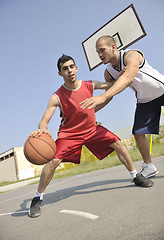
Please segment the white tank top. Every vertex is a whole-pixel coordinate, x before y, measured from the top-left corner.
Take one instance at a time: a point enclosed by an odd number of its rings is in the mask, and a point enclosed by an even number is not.
[[[129,86],[135,93],[137,100],[138,103],[145,103],[153,100],[158,97],[159,97],[164,94],[164,75],[160,74],[157,70],[152,68],[144,58],[142,64],[140,64],[139,69],[139,70],[131,85]],[[120,53],[119,63],[119,67],[117,68],[113,66],[109,63],[105,66],[109,74],[113,80],[117,80],[119,77],[120,72],[124,69],[125,65],[124,64],[124,55],[127,51],[131,50],[129,49],[127,50],[122,50],[118,53]],[[137,51],[138,52],[143,56],[143,52]]]

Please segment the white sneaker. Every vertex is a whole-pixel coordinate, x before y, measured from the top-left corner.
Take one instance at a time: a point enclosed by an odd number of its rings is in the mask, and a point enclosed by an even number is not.
[[[140,172],[144,177],[149,178],[154,176],[158,174],[159,172],[155,166],[153,165],[155,164],[149,165],[148,166],[145,162],[144,164],[143,162],[142,169]]]

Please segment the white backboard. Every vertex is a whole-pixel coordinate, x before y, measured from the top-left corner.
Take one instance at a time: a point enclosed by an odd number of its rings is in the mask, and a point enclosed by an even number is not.
[[[96,51],[96,42],[98,38],[104,35],[109,35],[114,37],[118,50],[124,49],[133,44],[133,43],[146,36],[146,33],[138,16],[133,4],[129,6],[112,19],[94,33],[90,36],[84,41],[82,42],[82,46],[87,60],[90,71],[97,67],[101,64],[101,60],[100,60]]]

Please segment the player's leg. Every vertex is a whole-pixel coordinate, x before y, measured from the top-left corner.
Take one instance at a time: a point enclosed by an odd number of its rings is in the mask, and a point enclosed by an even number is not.
[[[118,141],[117,141],[110,145],[110,147],[112,147],[116,152],[118,157],[122,164],[124,164],[127,169],[130,173],[132,177],[132,179],[136,178],[137,172],[135,168],[134,163],[133,163],[130,155],[127,149],[124,145],[119,139]]]
[[[120,140],[117,141],[109,146],[112,147],[116,152],[118,156],[118,157],[122,164],[124,164],[126,168],[130,171],[134,171],[135,169],[135,168],[129,153],[125,146],[124,145]]]
[[[125,166],[129,171],[135,184],[138,186],[145,187],[149,187],[153,186],[153,182],[152,181],[147,179],[140,174],[137,174],[137,172],[135,168],[131,158],[126,148],[119,138],[114,134],[105,128],[101,126],[98,125],[95,131],[89,134],[86,140],[85,144],[88,149],[97,157],[101,160],[102,159],[108,156],[111,152],[115,150],[120,160]]]
[[[145,135],[146,134],[159,134],[159,125],[161,110],[161,105],[160,100],[161,102],[161,97],[158,98],[148,103],[141,103],[137,104],[135,115],[133,130],[132,134],[133,133],[137,143],[138,148],[142,157],[144,162],[141,171],[142,175],[148,178],[154,176],[159,173],[158,172],[158,171],[152,162],[149,150],[149,144]]]
[[[53,159],[53,160],[47,163],[44,167],[42,171],[42,173],[40,179],[39,185],[38,187],[38,191],[39,193],[43,193],[45,190],[47,186],[51,180],[54,175],[55,169],[58,167],[62,160],[60,159]]]
[[[66,137],[62,139],[57,139],[56,144],[56,148],[57,150],[55,155],[55,159],[54,159],[45,165],[42,171],[38,188],[38,191],[35,196],[32,200],[31,206],[29,212],[29,216],[34,218],[40,216],[41,213],[40,208],[41,203],[42,203],[44,191],[53,177],[55,170],[59,165],[62,161],[68,162],[79,163],[80,163],[80,158],[81,150],[83,143],[84,142],[83,137],[75,138],[71,135],[71,137]]]
[[[151,159],[150,153],[149,150],[149,144],[147,139],[145,135],[146,134],[134,134],[135,139],[139,150],[143,159],[143,161],[147,164],[148,164],[152,162]]]
[[[153,182],[151,180],[147,179],[142,175],[141,174],[137,174],[137,172],[135,168],[129,153],[125,146],[124,145],[119,139],[118,141],[110,145],[110,147],[114,148],[117,154],[119,159],[125,166],[128,169],[132,176],[132,178],[134,182],[137,186],[145,187],[149,187],[153,186]]]
[[[145,135],[141,135],[135,134],[137,135],[134,135],[139,150],[144,162],[142,165],[141,174],[147,178],[152,177],[158,174],[158,171],[154,164],[152,162],[149,149],[149,144],[147,139]]]
[[[54,174],[56,168],[58,167],[62,160],[60,159],[54,159],[50,161],[44,166],[44,167],[42,171],[38,188],[38,191],[35,196],[32,200],[29,211],[29,216],[33,218],[40,216],[41,212],[40,210],[40,206],[42,202],[43,198],[43,195],[45,190],[52,178]]]

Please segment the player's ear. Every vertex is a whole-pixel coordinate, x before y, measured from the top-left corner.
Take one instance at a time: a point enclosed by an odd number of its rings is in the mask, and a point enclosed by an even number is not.
[[[116,49],[116,45],[114,43],[112,46],[113,49]]]
[[[62,76],[61,72],[59,70],[58,72],[59,76]]]
[[[113,55],[114,53],[117,49],[116,45],[114,43],[112,46],[112,49]]]

